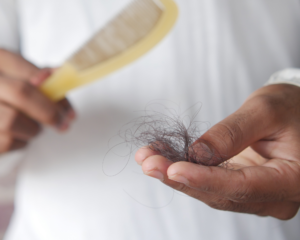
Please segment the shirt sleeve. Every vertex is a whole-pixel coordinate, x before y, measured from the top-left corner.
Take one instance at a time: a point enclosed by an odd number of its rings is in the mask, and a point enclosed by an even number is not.
[[[0,0],[0,48],[3,48],[11,51],[18,52],[19,50],[19,37],[18,24],[18,20],[17,5],[16,0]]]

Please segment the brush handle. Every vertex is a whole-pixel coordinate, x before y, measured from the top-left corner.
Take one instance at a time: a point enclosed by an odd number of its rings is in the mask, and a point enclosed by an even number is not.
[[[54,101],[58,101],[64,98],[67,92],[72,89],[78,87],[79,83],[80,83],[78,73],[74,67],[67,63],[66,63],[56,71],[44,82],[40,88],[41,91],[52,100]]]
[[[160,0],[165,9],[161,18],[154,28],[150,31],[148,35],[133,46],[118,55],[113,57],[85,70],[78,71],[71,65],[73,64],[67,62],[48,79],[44,83],[41,88],[41,91],[52,100],[57,101],[64,98],[67,92],[82,85],[89,83],[105,76],[127,65],[142,56],[150,50],[164,38],[171,29],[175,23],[178,15],[178,10],[177,6],[173,0]]]

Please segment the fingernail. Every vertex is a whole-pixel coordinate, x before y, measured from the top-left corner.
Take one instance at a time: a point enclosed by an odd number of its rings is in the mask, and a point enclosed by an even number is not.
[[[75,118],[75,114],[74,110],[71,109],[66,112],[61,113],[60,121],[59,122],[57,126],[57,129],[62,132],[63,132],[69,129],[71,123]]]
[[[148,149],[150,148],[147,146],[143,146],[145,147],[142,147],[137,151],[135,155],[135,159],[137,163],[137,164],[141,166],[146,159],[151,156],[149,153]]]
[[[199,143],[196,143],[190,147],[190,154],[192,155],[195,162],[196,163],[206,164],[208,162],[213,158],[214,154],[213,152],[208,145],[202,142],[197,142]]]
[[[174,174],[176,175],[169,176],[169,179],[177,182],[182,183],[186,185],[189,185],[189,181],[184,177],[180,175]]]
[[[160,180],[160,181],[164,181],[164,177],[162,173],[156,170],[152,170],[154,171],[149,171],[144,173],[149,176]]]
[[[37,86],[41,85],[49,76],[50,78],[51,73],[50,69],[46,68],[45,69],[41,69],[35,76],[31,77],[30,82],[32,85]]]
[[[64,132],[68,130],[70,126],[69,124],[65,123],[64,123],[60,125],[58,129],[59,129],[60,132]]]
[[[68,114],[67,112],[68,117],[71,121],[75,119],[76,118],[76,114],[74,110],[72,109],[68,110]]]

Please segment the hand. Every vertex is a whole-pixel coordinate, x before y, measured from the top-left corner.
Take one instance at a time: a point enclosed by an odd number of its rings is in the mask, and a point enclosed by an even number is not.
[[[255,214],[261,216],[272,216],[279,219],[286,220],[294,217],[300,207],[300,87],[284,84],[263,87],[252,94],[239,110],[211,128],[193,144],[198,156],[205,155],[205,166],[186,162],[174,163],[152,151],[147,147],[141,148],[136,154],[136,161],[141,165],[145,174],[159,179],[169,186],[203,202],[216,209]]]
[[[2,153],[24,147],[28,142],[40,132],[40,124],[44,124],[52,126],[62,131],[67,129],[71,121],[75,117],[75,113],[68,101],[65,99],[58,103],[54,103],[45,96],[38,90],[37,86],[41,84],[45,79],[51,75],[52,70],[48,69],[41,70],[18,55],[2,49],[0,49],[0,153]]]

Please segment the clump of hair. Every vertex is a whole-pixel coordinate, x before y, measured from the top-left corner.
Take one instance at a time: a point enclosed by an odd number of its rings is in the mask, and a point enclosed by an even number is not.
[[[211,154],[207,154],[208,149],[204,147],[200,149],[198,145],[196,150],[193,144],[201,135],[200,123],[195,120],[199,110],[190,118],[186,116],[166,113],[151,111],[150,115],[148,110],[145,116],[138,118],[132,123],[134,127],[126,131],[125,132],[125,141],[129,142],[138,147],[147,146],[152,150],[174,162],[178,162],[183,161],[205,165],[210,165],[210,161],[212,158]]]

